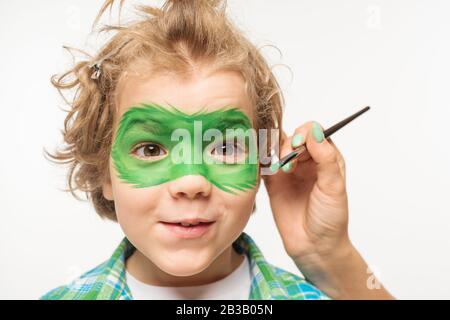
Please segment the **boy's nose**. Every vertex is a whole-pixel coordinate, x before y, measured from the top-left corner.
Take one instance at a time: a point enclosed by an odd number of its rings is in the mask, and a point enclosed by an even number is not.
[[[169,192],[174,198],[178,198],[185,197],[189,199],[194,199],[197,197],[207,197],[211,194],[212,185],[204,176],[200,175],[186,175],[174,180],[169,182]]]

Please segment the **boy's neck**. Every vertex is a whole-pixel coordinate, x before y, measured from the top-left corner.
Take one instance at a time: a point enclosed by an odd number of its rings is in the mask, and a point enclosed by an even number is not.
[[[157,286],[168,286],[172,287],[193,286],[204,285],[222,279],[234,271],[242,263],[244,256],[237,253],[231,245],[222,252],[206,269],[199,273],[191,276],[174,276],[165,272],[159,268],[137,249],[133,253],[126,261],[126,270],[135,278],[147,284]]]

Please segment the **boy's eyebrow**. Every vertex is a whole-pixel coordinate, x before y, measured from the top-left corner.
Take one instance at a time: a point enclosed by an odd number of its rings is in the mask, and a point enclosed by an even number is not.
[[[132,129],[136,125],[143,130],[150,133],[157,134],[163,132],[164,127],[158,120],[152,119],[140,119],[132,122],[128,127]],[[232,129],[238,127],[249,128],[249,122],[243,119],[232,119],[228,120],[226,119],[222,119],[214,125],[214,129],[218,129],[220,131],[225,131],[227,128]],[[195,120],[198,121],[200,120]]]
[[[231,128],[242,127],[247,128],[251,127],[251,123],[246,119],[240,118],[234,118],[226,119],[228,118],[223,118],[216,124],[215,128],[221,131],[222,131],[228,128],[233,129]]]
[[[144,121],[142,125],[143,129],[148,132],[156,134],[160,133],[162,128],[161,124],[156,120],[153,120],[149,121]],[[149,123],[150,121],[151,123],[151,124]]]
[[[128,124],[127,129],[129,129],[133,128],[137,126],[141,129],[145,131],[150,133],[157,134],[161,133],[162,129],[164,128],[160,122],[158,120],[154,119],[137,119]]]
[[[208,127],[216,129],[223,132],[227,129],[244,128],[251,128],[252,124],[246,115],[236,107],[228,108],[231,106],[225,106],[215,111],[209,112],[205,112],[205,110],[201,110],[192,114],[194,121],[199,121],[201,118],[209,113],[213,114],[223,112],[227,115],[215,116],[217,120],[210,124],[208,120]],[[154,134],[161,134],[166,131],[171,127],[170,123],[165,123],[156,117],[133,117],[128,122],[125,127],[126,130],[132,129],[137,127],[141,130]],[[159,107],[161,108],[167,110],[165,107]],[[179,109],[174,108],[179,112]],[[198,117],[200,119],[194,119]]]

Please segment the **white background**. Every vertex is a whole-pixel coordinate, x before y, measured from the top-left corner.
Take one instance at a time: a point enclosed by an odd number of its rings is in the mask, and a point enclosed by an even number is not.
[[[377,0],[239,1],[229,1],[229,11],[235,22],[257,45],[274,44],[283,52],[282,58],[274,48],[263,49],[272,64],[283,63],[290,67],[293,75],[284,67],[275,67],[286,96],[285,126],[290,134],[295,127],[309,120],[318,120],[325,128],[369,104],[373,108],[332,137],[346,159],[350,214],[350,234],[354,243],[391,292],[400,299],[450,298],[450,272],[449,145],[445,129],[450,120],[450,36],[450,1]],[[118,225],[98,219],[91,204],[79,202],[60,190],[65,187],[64,170],[47,162],[42,155],[43,146],[51,150],[60,142],[64,116],[62,101],[49,82],[50,75],[64,71],[70,66],[71,58],[62,48],[63,44],[85,49],[92,54],[99,45],[97,35],[89,35],[91,24],[102,3],[89,0],[0,1],[0,7],[0,237],[0,299],[35,299],[52,288],[64,283],[108,258],[123,236]],[[269,261],[292,272],[299,272],[284,251],[271,214],[265,189],[261,188],[257,198],[258,209],[245,230],[255,239]]]

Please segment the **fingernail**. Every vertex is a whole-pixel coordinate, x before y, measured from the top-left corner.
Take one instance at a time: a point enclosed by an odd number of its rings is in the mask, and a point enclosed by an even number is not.
[[[276,163],[272,163],[270,167],[271,172],[274,172],[278,170],[279,168],[279,164],[280,166],[279,162],[274,162]]]
[[[295,134],[293,138],[292,137],[292,141],[291,144],[293,148],[299,147],[301,144],[303,140],[303,139],[302,135],[299,134]]]
[[[322,129],[317,122],[313,122],[313,124],[312,133],[314,138],[317,143],[321,143],[324,139],[324,134],[322,130]]]
[[[292,167],[292,162],[288,162],[288,163],[284,165],[281,169],[285,172],[288,172]]]

